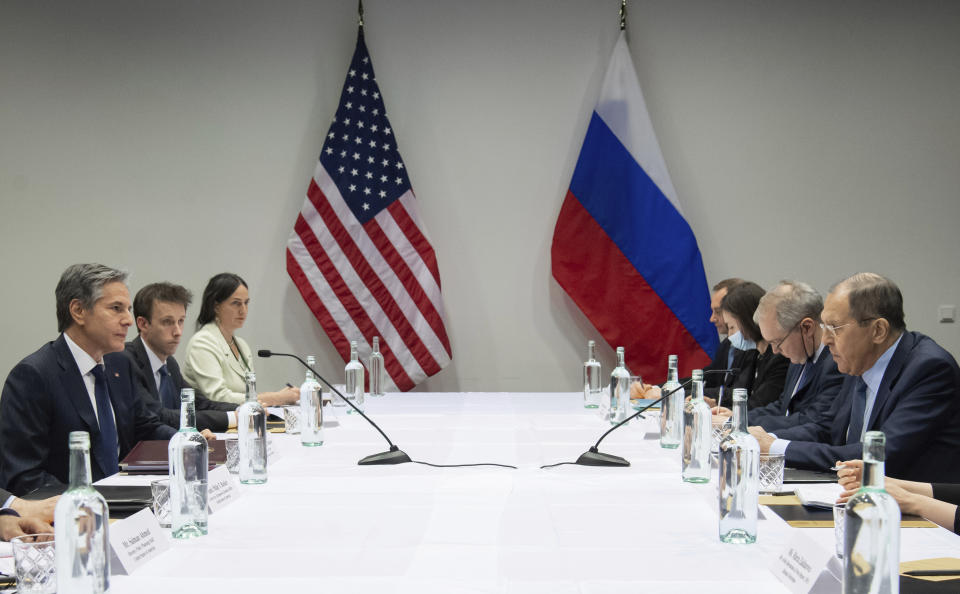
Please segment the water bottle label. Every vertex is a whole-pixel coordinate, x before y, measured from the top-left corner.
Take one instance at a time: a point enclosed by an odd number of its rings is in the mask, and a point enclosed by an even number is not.
[[[113,553],[111,562],[112,566],[112,573],[118,573],[124,575],[129,575],[147,562],[171,548],[170,542],[150,508],[146,508],[123,520],[111,524],[109,531],[110,544]]]

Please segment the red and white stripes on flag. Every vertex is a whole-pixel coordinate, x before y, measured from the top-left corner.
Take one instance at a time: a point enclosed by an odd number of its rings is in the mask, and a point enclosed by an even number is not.
[[[373,336],[379,336],[389,383],[405,391],[444,368],[451,358],[436,258],[420,221],[416,200],[395,142],[363,38],[362,28],[338,109],[327,136],[304,202],[287,245],[287,270],[307,304],[343,358],[349,360],[350,341],[357,340],[361,362],[368,362]]]

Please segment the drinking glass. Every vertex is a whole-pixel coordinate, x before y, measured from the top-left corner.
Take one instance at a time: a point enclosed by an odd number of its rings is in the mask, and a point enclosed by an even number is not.
[[[783,483],[785,462],[783,454],[761,453],[759,466],[760,488],[760,493],[777,493],[781,491]]]
[[[159,479],[151,482],[152,506],[152,510],[162,528],[171,528],[171,516],[169,483],[169,479]]]
[[[11,540],[14,555],[15,573],[17,580],[17,591],[23,594],[52,594],[56,592],[56,567],[54,533],[42,533],[17,537]]]

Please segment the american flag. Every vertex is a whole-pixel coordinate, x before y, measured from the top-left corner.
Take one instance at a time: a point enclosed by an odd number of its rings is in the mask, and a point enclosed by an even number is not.
[[[452,357],[444,322],[445,315],[435,254],[419,218],[417,204],[376,79],[361,27],[338,107],[324,143],[305,201],[287,244],[287,270],[303,298],[345,361],[349,359],[350,341],[357,340],[361,362],[367,363],[374,335],[380,337],[388,384],[405,391],[444,368]]]

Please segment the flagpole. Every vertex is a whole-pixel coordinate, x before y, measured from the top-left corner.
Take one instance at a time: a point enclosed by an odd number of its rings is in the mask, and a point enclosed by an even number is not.
[[[358,24],[361,29],[364,25],[364,13],[363,2],[362,0],[358,0]]]
[[[622,31],[624,31],[626,27],[627,3],[627,0],[621,0],[620,11],[619,9],[620,29]],[[362,7],[361,9],[361,16],[362,14]],[[361,20],[362,22],[362,15]]]

